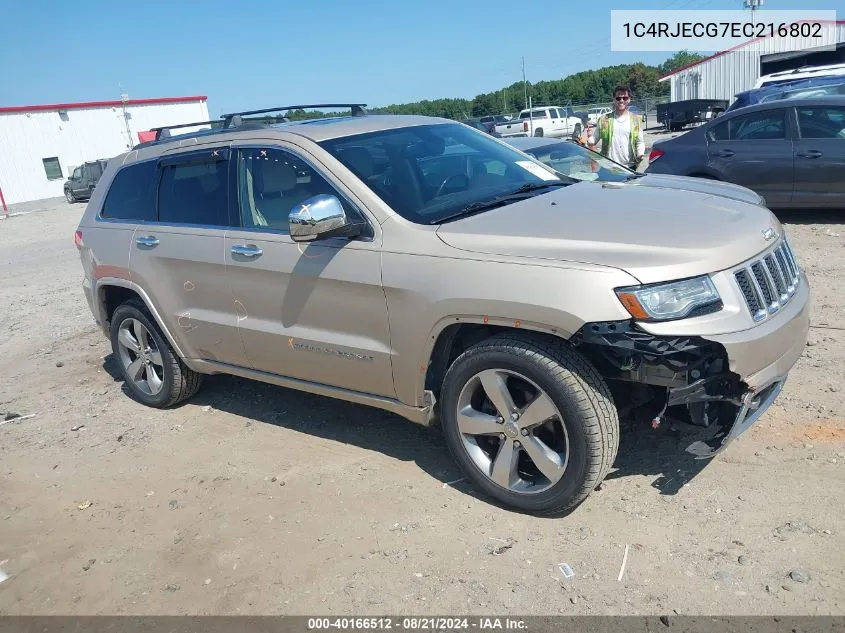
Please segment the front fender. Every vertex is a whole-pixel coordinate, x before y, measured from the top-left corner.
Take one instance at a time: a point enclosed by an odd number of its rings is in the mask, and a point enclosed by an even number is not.
[[[503,326],[545,332],[567,339],[586,322],[631,318],[613,292],[612,288],[637,283],[635,279],[621,270],[590,265],[530,264],[513,260],[474,259],[383,253],[383,281],[389,314],[394,382],[398,399],[408,405],[421,406],[424,401],[425,378],[434,343],[445,327],[455,323],[473,323]]]

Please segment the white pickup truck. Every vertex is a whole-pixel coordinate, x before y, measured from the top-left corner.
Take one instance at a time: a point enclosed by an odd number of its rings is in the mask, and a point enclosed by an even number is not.
[[[565,108],[554,106],[544,106],[522,110],[519,115],[519,120],[496,125],[495,131],[503,137],[522,136],[533,136],[562,137],[574,134],[581,135],[582,122],[579,117],[569,115]]]

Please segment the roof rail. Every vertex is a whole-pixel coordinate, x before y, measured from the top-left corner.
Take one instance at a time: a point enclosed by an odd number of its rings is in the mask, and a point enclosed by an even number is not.
[[[333,104],[317,104],[289,105],[263,109],[225,114],[220,117],[224,120],[223,127],[235,127],[241,124],[243,116],[291,110],[311,108],[351,108],[352,116],[362,116],[366,115],[366,104],[358,103],[335,103]]]
[[[165,126],[151,128],[150,131],[156,132],[155,140],[159,140],[163,138],[167,138],[171,136],[170,131],[172,129],[191,127],[202,125],[220,124],[221,122],[219,119],[214,121],[206,121],[180,124]]]

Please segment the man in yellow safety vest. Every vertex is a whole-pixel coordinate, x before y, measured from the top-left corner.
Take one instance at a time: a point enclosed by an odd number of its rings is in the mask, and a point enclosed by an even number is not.
[[[636,169],[645,154],[645,144],[641,127],[641,117],[632,115],[628,110],[631,99],[631,90],[626,86],[617,86],[614,90],[614,98],[615,108],[614,112],[604,115],[598,119],[597,124],[588,134],[586,141],[590,148],[595,150],[597,145],[601,142],[601,147],[598,151],[605,156],[632,169]]]

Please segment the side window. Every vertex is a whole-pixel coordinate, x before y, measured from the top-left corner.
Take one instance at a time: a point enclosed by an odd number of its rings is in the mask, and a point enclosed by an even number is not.
[[[94,168],[92,164],[85,164],[83,167],[83,178],[87,180],[92,180],[94,176]]]
[[[82,176],[82,172],[83,168],[82,167],[78,167],[74,169],[72,176],[73,179],[77,180],[81,178]]]
[[[158,190],[158,220],[165,223],[216,226],[229,226],[227,174],[228,160],[214,162],[198,162],[170,164],[162,167],[160,184]]]
[[[786,138],[786,111],[781,109],[757,112],[742,116],[737,116],[729,120],[730,128],[730,140],[777,140]]]
[[[845,107],[797,107],[798,121],[801,138],[808,139],[845,139]]]
[[[325,178],[307,163],[290,152],[279,149],[244,148],[238,152],[237,166],[238,176],[238,194],[240,213],[240,225],[245,228],[266,228],[287,233],[289,226],[290,211],[315,195],[324,194],[336,196],[341,202],[349,216],[356,217],[360,216]]]
[[[138,221],[151,221],[155,219],[155,208],[154,199],[156,168],[155,160],[126,165],[118,171],[111,183],[100,215],[104,218]]]
[[[725,121],[717,125],[714,125],[707,133],[708,139],[711,141],[726,141],[730,140],[729,127],[730,121]]]

